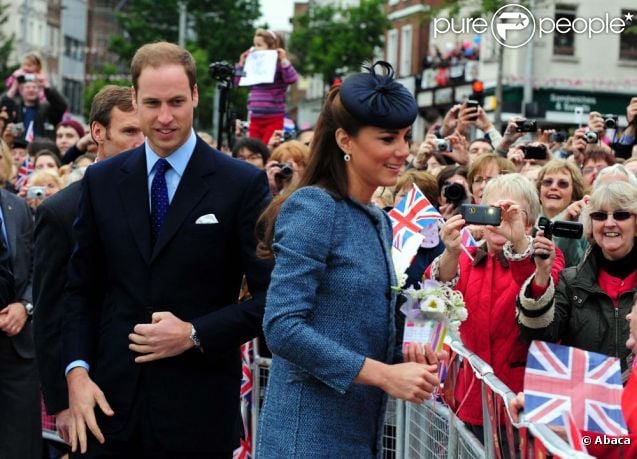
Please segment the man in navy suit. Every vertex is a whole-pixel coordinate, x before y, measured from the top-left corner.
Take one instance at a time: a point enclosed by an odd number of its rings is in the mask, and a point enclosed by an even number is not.
[[[81,187],[80,181],[69,184],[59,192],[43,201],[37,208],[35,219],[34,245],[33,296],[34,301],[33,330],[41,390],[48,413],[56,416],[56,427],[61,437],[67,439],[70,413],[68,406],[68,393],[63,365],[61,327],[65,301],[64,290],[67,280],[68,264],[75,242],[72,226],[77,216]],[[97,160],[100,161],[141,145],[144,141],[137,114],[133,106],[130,87],[107,85],[96,94],[92,101],[89,122],[91,135],[97,145]],[[38,419],[40,419],[39,397],[35,399]],[[32,222],[31,210],[27,206],[28,218]],[[37,436],[41,438],[41,428],[37,428]]]
[[[74,227],[77,241],[70,263],[63,341],[71,414],[70,437],[73,451],[88,452],[88,457],[147,457],[230,458],[238,442],[239,392],[241,376],[240,345],[255,336],[260,329],[271,264],[256,257],[255,223],[270,196],[265,173],[212,149],[193,132],[193,111],[198,102],[194,58],[185,50],[168,42],[141,46],[132,60],[133,97],[146,140],[145,145],[89,167],[83,180],[79,214]],[[237,305],[242,275],[246,276],[253,299]]]

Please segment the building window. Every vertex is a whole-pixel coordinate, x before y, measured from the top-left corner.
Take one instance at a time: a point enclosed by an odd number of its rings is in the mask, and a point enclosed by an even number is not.
[[[637,61],[637,9],[632,10],[622,10],[622,17],[628,14],[632,14],[634,17],[632,23],[628,21],[626,27],[620,36],[620,59],[627,60]]]
[[[406,76],[411,75],[412,61],[412,25],[407,25],[401,28],[400,56],[399,76]]]
[[[398,30],[392,29],[387,32],[387,45],[386,49],[387,55],[387,62],[391,64],[395,68],[397,67],[398,47]]]
[[[64,55],[72,59],[82,62],[84,61],[84,43],[83,43],[76,39],[65,34],[64,41]]]
[[[63,78],[63,93],[67,100],[69,105],[69,109],[71,113],[80,114],[82,113],[82,83],[78,81],[67,78]]]
[[[575,5],[563,5],[557,4],[555,11],[555,20],[557,28],[561,28],[562,32],[555,31],[553,41],[553,54],[560,56],[575,56],[575,34],[571,26],[566,30],[566,24],[572,24],[574,19],[576,18],[576,9]]]

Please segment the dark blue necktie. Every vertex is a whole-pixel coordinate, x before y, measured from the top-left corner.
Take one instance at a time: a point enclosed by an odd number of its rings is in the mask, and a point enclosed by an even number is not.
[[[155,168],[155,174],[151,186],[151,219],[153,239],[153,243],[157,241],[160,230],[165,218],[169,205],[169,199],[166,181],[165,178],[165,172],[171,167],[166,159],[161,158],[157,162]]]

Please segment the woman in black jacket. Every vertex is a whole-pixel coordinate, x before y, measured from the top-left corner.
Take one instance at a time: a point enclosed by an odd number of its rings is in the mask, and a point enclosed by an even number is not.
[[[637,246],[634,241],[637,234],[637,187],[623,182],[614,182],[600,187],[594,191],[588,205],[583,212],[584,234],[591,244],[580,263],[561,272],[557,287],[553,285],[549,275],[555,254],[552,241],[543,237],[543,232],[539,232],[533,244],[536,254],[551,254],[547,259],[536,257],[536,271],[522,287],[518,300],[518,321],[522,338],[527,340],[538,339],[567,345],[620,358],[623,372],[630,367],[629,357],[630,353],[625,344],[629,336],[629,328],[625,317],[631,310],[634,295],[637,290]]]

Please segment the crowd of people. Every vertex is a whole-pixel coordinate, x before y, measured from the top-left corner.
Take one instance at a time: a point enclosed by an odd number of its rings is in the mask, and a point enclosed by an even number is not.
[[[48,83],[37,54],[29,53],[8,80],[0,118],[0,301],[0,457],[41,458],[40,393],[73,457],[230,457],[239,442],[240,344],[263,334],[273,358],[256,441],[257,457],[381,457],[384,411],[389,396],[419,404],[432,397],[440,383],[437,364],[450,356],[419,344],[402,348],[396,274],[391,257],[392,229],[388,213],[415,184],[444,218],[444,224],[424,228],[422,243],[406,272],[409,286],[431,277],[463,294],[469,315],[459,329],[464,345],[493,367],[495,374],[514,391],[521,392],[528,347],[533,338],[557,342],[619,358],[627,382],[632,373],[634,341],[628,319],[637,294],[637,141],[637,96],[626,107],[627,125],[621,131],[598,112],[590,112],[587,126],[563,137],[516,116],[500,134],[482,108],[466,103],[453,106],[418,145],[412,141],[412,125],[419,112],[414,96],[394,79],[393,68],[381,60],[329,89],[316,126],[288,138],[283,128],[285,89],[297,76],[276,33],[258,29],[252,49],[241,55],[237,67],[239,73],[253,50],[277,49],[275,82],[251,89],[249,129],[237,124],[237,141],[228,153],[215,150],[193,129],[193,112],[198,103],[195,61],[185,49],[163,42],[141,46],[131,61],[132,89],[107,85],[93,99],[87,126],[66,116],[66,102]],[[465,368],[458,376],[450,403],[470,430],[482,439],[482,399],[473,373]],[[460,211],[465,203],[499,208],[502,221],[497,225],[468,224]],[[549,223],[582,223],[583,235],[545,233]],[[477,244],[463,247],[465,228]]]

